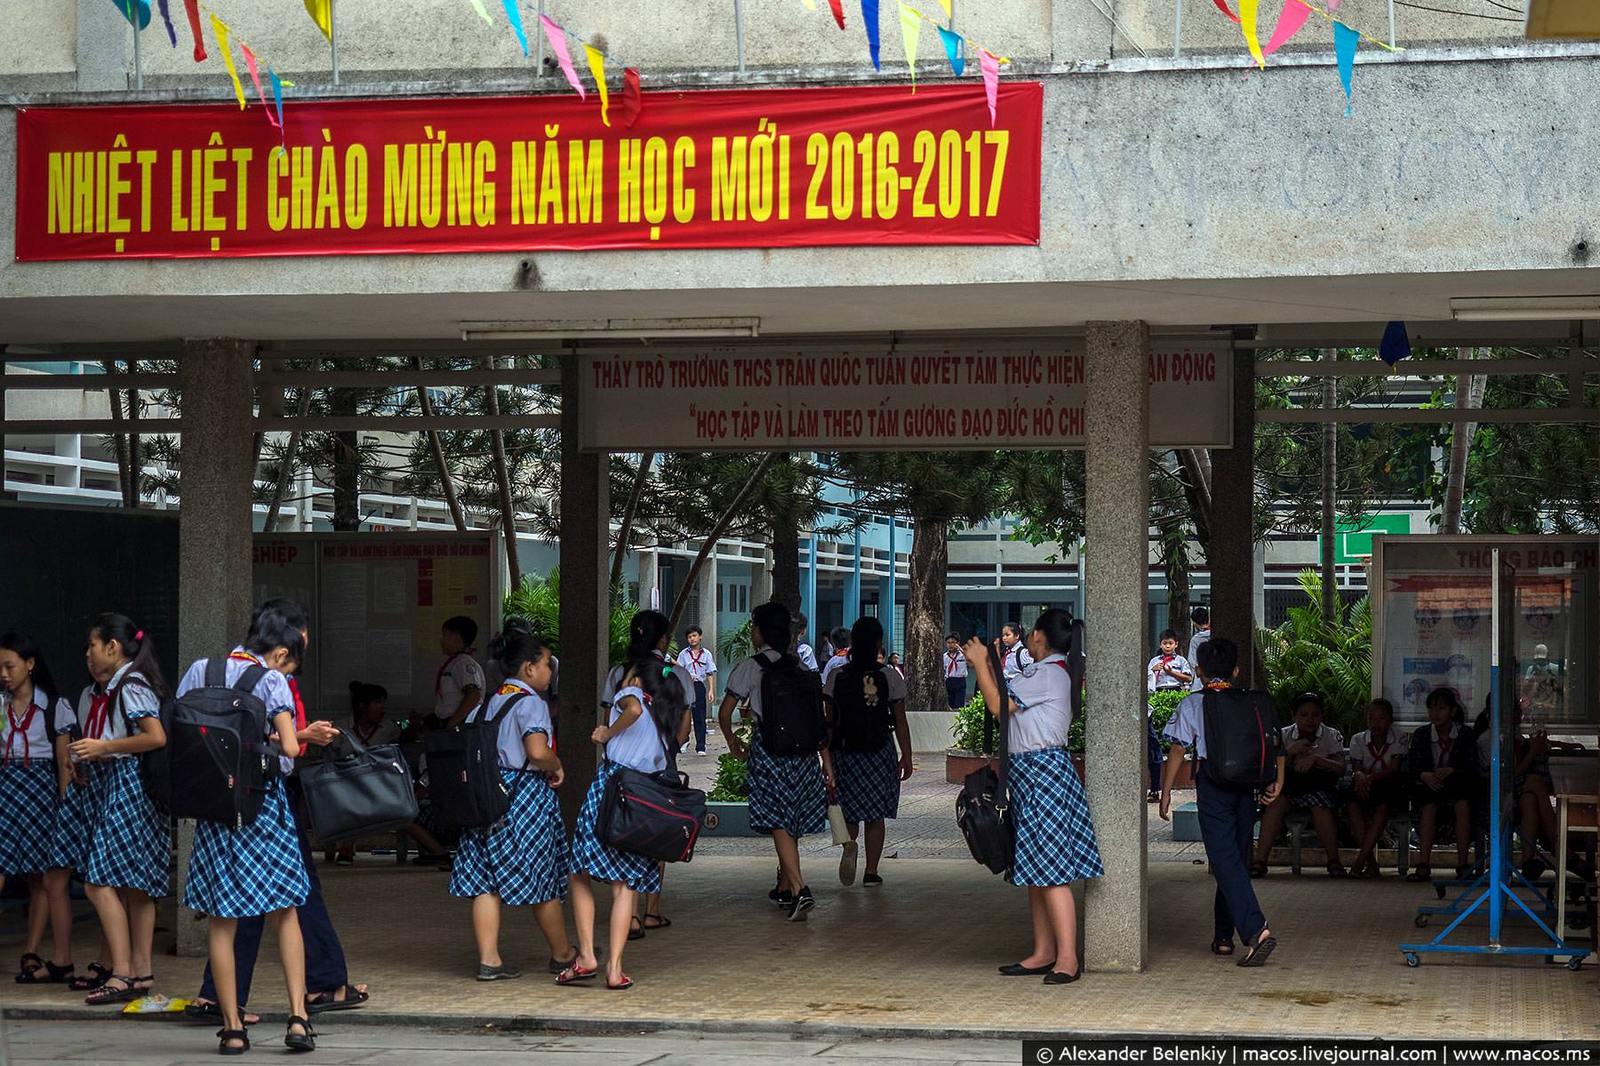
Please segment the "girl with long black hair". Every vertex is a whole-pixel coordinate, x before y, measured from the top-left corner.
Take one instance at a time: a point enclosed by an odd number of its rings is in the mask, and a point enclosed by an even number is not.
[[[1035,662],[1022,668],[1003,690],[991,664],[988,648],[976,637],[963,648],[991,715],[999,716],[1003,700],[1009,701],[1008,764],[1010,811],[1015,833],[1014,884],[1028,886],[1034,941],[1033,951],[1021,961],[999,968],[1004,976],[1044,975],[1045,984],[1067,984],[1079,979],[1076,909],[1070,886],[1074,880],[1104,875],[1082,784],[1067,752],[1072,715],[1074,681],[1068,659],[1075,652],[1073,619],[1064,609],[1052,608],[1042,613],[1026,638]]]
[[[67,892],[70,870],[59,869],[53,860],[55,828],[71,782],[67,735],[75,721],[70,704],[61,698],[38,644],[27,634],[7,633],[0,637],[0,689],[4,690],[5,713],[0,748],[0,889],[8,878],[25,876],[29,891],[28,938],[17,977],[19,983],[60,983],[70,979],[74,969],[71,957],[71,910]],[[45,962],[37,953],[48,921],[52,929],[52,960]]]
[[[591,741],[605,745],[605,752],[577,819],[572,842],[572,897],[578,948],[576,959],[556,979],[564,986],[596,977],[600,965],[595,946],[596,906],[592,883],[595,879],[612,883],[612,897],[605,976],[606,987],[615,991],[631,988],[634,982],[622,969],[622,957],[635,910],[636,894],[661,891],[661,865],[654,859],[613,849],[600,838],[597,823],[607,783],[623,766],[650,774],[676,764],[673,754],[685,736],[689,695],[676,668],[655,654],[649,635],[654,623],[636,615],[631,633],[633,650],[641,653],[630,660],[612,700],[608,724],[595,727]]]

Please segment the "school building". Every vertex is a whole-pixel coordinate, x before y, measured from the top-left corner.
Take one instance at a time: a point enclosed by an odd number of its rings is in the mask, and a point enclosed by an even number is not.
[[[1522,40],[1520,23],[1363,0],[1345,0],[1339,29],[1317,15],[1258,72],[1234,25],[1206,3],[1016,0],[956,10],[910,5],[960,38],[967,73],[953,77],[934,26],[922,33],[914,94],[893,14],[884,14],[877,71],[853,8],[844,33],[804,5],[541,5],[589,88],[579,101],[531,14],[527,59],[502,18],[486,26],[468,4],[340,0],[331,42],[293,6],[214,0],[223,31],[167,35],[157,15],[137,39],[115,4],[82,0],[17,9],[0,39],[0,187],[0,326],[6,361],[137,359],[154,368],[114,376],[117,388],[182,392],[179,420],[4,416],[7,438],[182,432],[179,656],[192,660],[232,638],[247,619],[255,434],[533,426],[561,431],[562,629],[594,636],[563,661],[563,698],[592,707],[601,681],[609,499],[605,453],[683,450],[1083,447],[1088,545],[1075,579],[1090,631],[1091,705],[1139,707],[1149,627],[1148,448],[1210,448],[1219,526],[1212,531],[1209,598],[1218,629],[1248,634],[1257,592],[1250,441],[1257,420],[1372,421],[1366,411],[1256,411],[1257,348],[1375,346],[1393,321],[1420,347],[1515,343],[1569,348],[1548,366],[1575,390],[1567,405],[1528,417],[1592,422],[1582,399],[1599,300],[1591,266],[1599,132],[1582,103],[1600,92],[1600,45]],[[1088,967],[1138,971],[1149,959],[1142,718],[1098,716],[1088,730],[1087,785],[1107,874],[1086,890]],[[314,354],[335,359],[374,352],[483,357],[479,368],[395,374],[395,386],[558,383],[558,415],[295,417],[285,389],[372,387],[362,371],[276,372],[279,359]],[[1008,557],[995,576],[1016,591],[969,601],[1025,605],[1069,590],[1067,574]],[[504,369],[495,355],[555,355],[560,370]],[[594,752],[562,753],[580,797]],[[1384,418],[1452,421],[1455,411],[1384,412]],[[953,573],[958,606],[982,577]],[[603,103],[585,66],[610,79]],[[991,98],[979,68],[999,68]]]

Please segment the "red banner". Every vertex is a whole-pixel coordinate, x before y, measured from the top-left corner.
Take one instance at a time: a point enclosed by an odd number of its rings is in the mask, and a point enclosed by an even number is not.
[[[981,85],[704,91],[650,93],[634,127],[604,126],[594,103],[567,96],[296,103],[287,108],[284,143],[256,104],[243,111],[232,105],[24,108],[19,113],[16,257],[23,261],[175,257],[909,244],[1037,244],[1040,226],[1041,84],[1004,84],[993,129]]]

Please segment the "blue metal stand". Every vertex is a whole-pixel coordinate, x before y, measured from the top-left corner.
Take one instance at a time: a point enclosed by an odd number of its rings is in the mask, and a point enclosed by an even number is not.
[[[1491,578],[1493,631],[1490,685],[1490,733],[1494,740],[1490,755],[1490,858],[1484,873],[1451,906],[1435,909],[1442,913],[1455,913],[1455,917],[1428,943],[1403,943],[1398,946],[1408,967],[1418,967],[1423,953],[1471,954],[1509,956],[1566,957],[1568,969],[1578,970],[1590,950],[1569,945],[1555,934],[1514,890],[1517,882],[1537,892],[1510,864],[1509,829],[1502,810],[1502,697],[1501,680],[1502,664],[1502,626],[1510,625],[1514,613],[1503,608],[1502,592],[1509,594],[1511,587],[1501,588],[1509,573],[1503,573],[1498,548],[1493,553]],[[1537,927],[1547,942],[1531,946],[1509,946],[1502,943],[1502,932],[1508,899]],[[1488,944],[1449,943],[1451,934],[1469,918],[1482,909],[1488,910]]]

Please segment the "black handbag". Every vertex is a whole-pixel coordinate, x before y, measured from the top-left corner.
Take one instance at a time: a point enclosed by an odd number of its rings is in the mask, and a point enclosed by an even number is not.
[[[412,776],[398,745],[383,745],[367,748],[351,733],[345,730],[341,735],[349,746],[346,752],[301,766],[298,773],[312,836],[325,843],[397,830],[413,824],[419,813]]]
[[[995,874],[1009,874],[1014,864],[1015,852],[1014,828],[1010,817],[1006,775],[1008,758],[1009,694],[1002,690],[999,723],[1000,734],[998,770],[988,764],[967,775],[956,801],[956,820],[974,859]],[[984,748],[988,748],[994,725],[994,716],[986,714]],[[1002,675],[998,665],[992,661],[991,666],[997,679]]]
[[[675,758],[657,731],[669,766],[665,770],[649,773],[622,766],[609,778],[602,798],[597,825],[598,837],[611,848],[665,862],[690,862],[702,827],[707,818],[705,792],[689,787],[687,775],[677,771]]]

